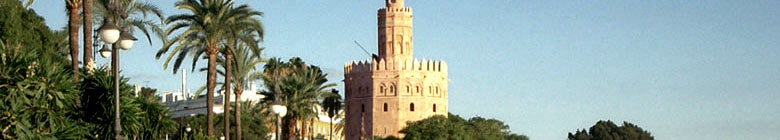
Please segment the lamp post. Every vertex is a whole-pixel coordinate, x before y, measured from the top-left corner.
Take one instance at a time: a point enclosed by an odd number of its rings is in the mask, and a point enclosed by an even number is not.
[[[271,108],[272,113],[276,114],[277,118],[276,133],[276,139],[279,140],[281,135],[280,134],[280,130],[281,118],[282,118],[286,115],[287,111],[287,107],[285,106],[284,102],[282,102],[280,97],[282,92],[281,92],[279,80],[279,74],[278,70],[274,70],[275,79],[274,88],[274,96],[275,100],[271,103],[270,110]]]
[[[112,73],[114,77],[114,104],[115,110],[114,121],[115,139],[121,139],[121,131],[120,110],[119,103],[120,105],[119,84],[120,86],[119,73],[119,54],[118,49],[122,48],[126,50],[132,47],[134,41],[138,40],[125,31],[125,32],[120,31],[120,28],[115,25],[108,19],[99,29],[99,34],[101,38],[104,42],[108,44],[112,44],[112,49],[108,50],[106,46],[105,46],[99,51],[102,57],[111,57],[111,67]]]
[[[272,113],[276,114],[277,117],[276,122],[276,139],[279,140],[281,135],[280,136],[280,132],[281,118],[285,116],[287,111],[287,109],[283,102],[281,102],[278,98],[278,93],[276,99],[271,105],[270,108],[272,112]]]

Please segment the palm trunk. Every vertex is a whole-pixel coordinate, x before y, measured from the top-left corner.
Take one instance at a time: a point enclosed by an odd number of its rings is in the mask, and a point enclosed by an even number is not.
[[[214,92],[216,76],[216,56],[218,52],[215,43],[209,43],[207,48],[208,62],[207,86],[207,135],[213,136],[214,132],[214,114],[213,110],[214,104]]]
[[[299,136],[299,137],[301,140],[305,138],[306,130],[306,119],[302,119],[301,121],[302,121],[300,125],[301,125]]]
[[[79,20],[78,15],[79,9],[78,5],[73,5],[75,6],[69,6],[67,7],[69,11],[68,33],[69,37],[69,43],[71,58],[74,77],[74,80],[77,81],[79,80],[78,69],[79,62],[78,59],[79,52],[78,47],[78,38]]]
[[[78,64],[79,66],[78,56],[79,52],[78,51],[78,32],[79,26],[78,19],[79,21],[78,15],[79,5],[77,4],[67,4],[69,5],[65,8],[68,8],[69,12],[68,14],[69,18],[68,24],[68,28],[69,44],[72,64],[73,74],[74,81],[78,82],[80,78],[79,77],[79,73]],[[82,104],[81,103],[80,97],[76,97],[74,102],[78,105]]]
[[[310,140],[313,140],[315,136],[313,135],[315,135],[314,130],[314,119],[312,119],[314,118],[310,119],[309,126],[309,134],[310,132],[309,136]]]
[[[223,103],[224,109],[224,135],[225,139],[229,140],[230,138],[230,128],[229,113],[230,97],[231,81],[230,79],[232,75],[231,65],[232,59],[232,55],[230,51],[226,49],[224,55],[225,53],[225,60],[226,64],[225,68],[224,85],[224,100],[225,102]]]
[[[333,135],[332,137],[333,127],[333,119],[331,116],[330,120],[331,119],[330,123],[329,136],[329,140],[334,140],[332,139]]]
[[[84,40],[83,38],[84,43],[83,47],[84,51],[83,61],[84,65],[83,67],[87,68],[87,64],[88,66],[90,62],[93,62],[93,58],[92,39],[92,15],[93,17],[92,10],[93,6],[92,5],[92,0],[83,0],[83,24]]]
[[[242,85],[237,85],[239,86],[235,86],[235,90],[234,92],[236,96],[235,108],[236,128],[236,140],[242,140],[242,134],[241,115],[241,105],[240,98],[242,94]]]
[[[283,117],[283,121],[284,121],[282,132],[285,136],[282,137],[286,140],[290,140],[294,139],[295,134],[294,133],[296,120],[291,116],[288,115],[288,116]],[[288,109],[289,111],[289,108]]]

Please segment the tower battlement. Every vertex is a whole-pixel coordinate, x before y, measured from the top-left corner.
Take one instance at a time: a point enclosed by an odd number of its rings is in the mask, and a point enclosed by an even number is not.
[[[420,62],[418,59],[403,61],[399,63],[396,62],[392,59],[388,60],[382,59],[372,59],[370,60],[354,61],[346,63],[344,67],[345,75],[356,73],[361,73],[381,71],[409,71],[432,72],[442,73],[446,76],[448,71],[447,65],[445,61],[441,60],[428,60],[424,59]]]
[[[411,8],[407,7],[386,7],[378,9],[377,14],[391,13],[398,12],[406,12],[410,13],[413,12]]]

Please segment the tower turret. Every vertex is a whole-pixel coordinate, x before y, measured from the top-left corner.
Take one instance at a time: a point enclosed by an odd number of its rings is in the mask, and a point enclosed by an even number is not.
[[[404,0],[386,0],[386,7],[404,7]]]
[[[413,52],[412,27],[412,9],[404,6],[404,0],[386,0],[387,6],[378,10],[378,41],[379,58],[392,62],[402,62],[406,60],[411,60]]]

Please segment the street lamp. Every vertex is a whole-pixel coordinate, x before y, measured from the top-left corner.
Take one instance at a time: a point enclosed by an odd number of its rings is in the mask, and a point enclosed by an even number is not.
[[[111,70],[113,74],[114,78],[114,98],[115,116],[114,121],[115,139],[121,139],[121,131],[120,110],[119,103],[120,105],[119,86],[120,82],[119,77],[119,56],[118,49],[121,48],[125,50],[130,49],[136,39],[126,32],[120,32],[120,28],[115,25],[110,20],[106,20],[103,25],[99,29],[99,33],[101,38],[104,42],[108,44],[112,44],[112,48],[110,51],[105,45],[100,51],[102,57],[111,57]]]
[[[107,20],[98,30],[98,32],[100,36],[103,41],[109,44],[113,44],[114,43],[119,39],[120,35],[120,31],[119,29],[114,23]]]
[[[279,140],[281,135],[280,134],[280,127],[281,121],[280,119],[286,115],[287,109],[283,102],[281,102],[278,98],[278,93],[276,99],[271,105],[270,108],[272,112],[272,113],[276,114],[277,118],[276,133],[276,139]]]
[[[137,39],[127,32],[122,32],[120,36],[119,45],[122,50],[129,50]]]
[[[107,45],[104,44],[102,48],[102,49],[99,50],[99,52],[101,56],[101,57],[106,58],[111,57],[111,50],[108,49]]]

